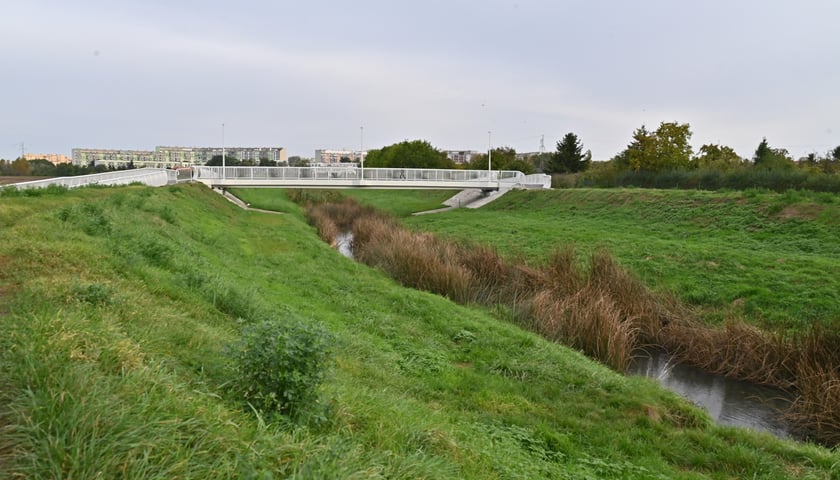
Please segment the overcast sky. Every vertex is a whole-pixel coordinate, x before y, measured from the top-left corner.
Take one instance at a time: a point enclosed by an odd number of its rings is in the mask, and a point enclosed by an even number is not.
[[[210,146],[224,143],[229,146],[286,146],[290,155],[313,156],[315,148],[358,149],[363,140],[365,148],[377,148],[408,139],[424,139],[441,149],[487,149],[489,135],[493,146],[509,146],[521,151],[538,151],[542,134],[549,152],[566,132],[575,132],[597,160],[609,159],[629,144],[633,130],[644,124],[654,130],[663,120],[690,123],[695,151],[705,142],[730,145],[742,156],[751,157],[762,137],[798,157],[813,151],[821,153],[840,144],[840,2],[836,0],[559,0],[555,1],[437,0],[276,1],[238,0],[3,0],[0,17],[0,158],[16,159],[23,143],[27,153],[70,153],[72,148],[152,149],[157,145]]]

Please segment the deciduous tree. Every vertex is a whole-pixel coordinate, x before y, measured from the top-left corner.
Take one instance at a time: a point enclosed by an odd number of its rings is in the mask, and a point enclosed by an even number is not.
[[[794,164],[793,160],[785,149],[777,148],[771,148],[768,143],[766,137],[762,139],[753,156],[754,167],[761,169],[778,171],[779,170],[789,170],[793,168]]]
[[[675,122],[662,122],[656,132],[650,132],[644,125],[633,133],[633,140],[626,150],[614,157],[613,162],[617,167],[636,171],[643,170],[652,172],[692,167],[692,148],[689,142],[692,135],[689,124],[682,124]]]
[[[445,153],[434,148],[429,142],[420,140],[405,141],[379,149],[369,151],[365,156],[365,167],[378,168],[414,168],[447,169],[454,168],[454,162],[447,157]]]
[[[508,147],[499,147],[491,150],[491,170],[511,170],[520,171],[526,174],[534,173],[535,169],[534,165],[526,159],[517,159],[517,154],[514,148]],[[477,170],[487,170],[488,166],[487,154],[472,155],[470,162],[466,165],[468,169]]]
[[[713,144],[706,144],[700,147],[698,154],[694,157],[693,162],[699,168],[724,171],[729,171],[737,168],[741,165],[743,160],[732,148],[725,145]]]
[[[10,172],[11,170],[11,175],[18,176],[26,176],[31,175],[31,168],[28,161],[23,158],[17,158],[11,165]]]
[[[226,155],[224,160],[225,166],[239,166],[243,163],[238,159],[228,155]],[[211,160],[206,163],[206,166],[222,166],[222,155],[216,155],[211,158]]]

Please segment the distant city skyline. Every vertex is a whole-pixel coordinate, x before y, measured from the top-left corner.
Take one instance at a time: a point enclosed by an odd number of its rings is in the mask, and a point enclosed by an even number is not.
[[[128,0],[116,3],[102,0],[8,0],[0,17],[0,56],[4,73],[0,78],[0,158],[17,159],[23,142],[26,152],[69,154],[73,148],[146,149],[156,145],[221,146],[224,122],[226,143],[233,145],[285,145],[289,156],[313,157],[316,149],[361,150],[361,126],[365,151],[419,138],[442,150],[487,150],[490,131],[492,146],[537,152],[542,134],[549,152],[566,132],[575,132],[596,160],[607,160],[628,146],[634,129],[672,121],[691,124],[693,150],[708,142],[727,145],[748,159],[765,136],[773,148],[786,148],[796,159],[814,151],[820,154],[840,144],[840,47],[835,24],[840,15],[840,3],[833,0],[757,0],[686,2],[659,0],[469,1],[435,0],[406,4],[381,0],[290,2],[245,0],[234,5],[217,0]]]

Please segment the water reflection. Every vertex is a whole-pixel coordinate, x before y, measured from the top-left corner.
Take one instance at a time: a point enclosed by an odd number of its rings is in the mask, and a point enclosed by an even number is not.
[[[716,422],[723,425],[743,427],[769,432],[781,438],[788,438],[791,434],[789,427],[781,419],[779,413],[789,406],[791,399],[785,392],[772,388],[726,378],[719,375],[713,375],[691,366],[675,363],[669,356],[662,354],[655,354],[650,356],[637,357],[630,369],[630,374],[641,375],[657,379],[661,385],[687,398],[697,405],[705,409]]]
[[[352,232],[348,232],[337,235],[335,239],[335,243],[338,250],[341,254],[348,258],[353,258],[353,254],[352,250],[354,237]]]

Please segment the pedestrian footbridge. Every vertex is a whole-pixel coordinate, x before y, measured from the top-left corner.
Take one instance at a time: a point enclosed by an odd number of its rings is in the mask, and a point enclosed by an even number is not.
[[[486,191],[515,188],[550,188],[550,176],[542,174],[534,175],[526,175],[518,171],[392,168],[360,168],[348,166],[300,167],[215,167],[199,166],[193,168],[193,180],[218,188],[248,187],[285,188],[359,188],[392,189],[480,189]]]
[[[194,181],[203,183],[213,188],[326,188],[419,189],[473,189],[487,192],[515,188],[550,188],[551,178],[545,174],[526,175],[519,171],[389,168],[358,168],[350,166],[330,167],[218,167],[197,166],[176,169],[144,168],[70,177],[61,177],[7,185],[0,188],[10,188],[25,189],[58,186],[69,188],[91,185],[124,185],[138,183],[154,186],[162,186],[176,183]]]

